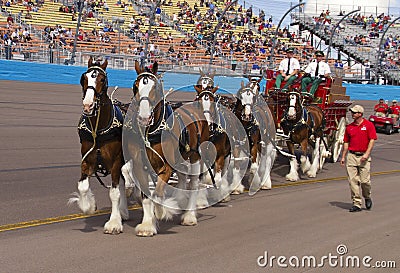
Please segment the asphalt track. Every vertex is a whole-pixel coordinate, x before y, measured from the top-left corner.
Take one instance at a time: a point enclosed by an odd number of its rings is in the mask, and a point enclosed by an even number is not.
[[[232,201],[199,211],[199,224],[194,227],[179,226],[179,217],[170,222],[159,222],[159,234],[151,238],[142,238],[134,236],[134,228],[140,221],[142,214],[140,208],[131,203],[130,220],[124,222],[124,233],[115,236],[103,234],[102,227],[107,220],[110,204],[107,191],[97,181],[92,180],[91,186],[96,197],[99,213],[90,217],[80,214],[77,206],[67,207],[67,200],[76,189],[76,183],[79,179],[80,149],[76,128],[81,109],[81,96],[79,86],[4,81],[0,81],[0,154],[0,272],[240,272],[399,272],[400,262],[400,217],[398,212],[400,163],[398,154],[400,144],[399,133],[389,136],[380,134],[373,152],[372,175],[374,205],[372,210],[353,214],[347,211],[351,205],[345,170],[337,163],[327,163],[316,179],[305,178],[295,183],[287,183],[284,178],[288,170],[287,159],[281,158],[277,159],[272,175],[274,188],[269,191],[262,191],[251,197],[246,194],[233,197]],[[371,256],[370,265],[385,261],[387,268],[346,267],[344,260],[350,256],[357,256],[362,263],[362,257]],[[317,265],[293,268],[294,256],[301,260],[306,256],[316,257]],[[265,263],[265,259],[259,257],[266,253],[270,256],[282,256],[279,266],[277,257],[263,268],[256,263]],[[126,102],[130,97],[130,89],[121,89],[117,96]],[[371,112],[374,101],[362,101],[368,116]],[[341,255],[337,254],[345,248],[336,249],[340,245],[345,245],[348,253]],[[331,264],[323,256],[331,257]],[[338,265],[333,265],[337,255]],[[396,262],[396,269],[390,261]]]

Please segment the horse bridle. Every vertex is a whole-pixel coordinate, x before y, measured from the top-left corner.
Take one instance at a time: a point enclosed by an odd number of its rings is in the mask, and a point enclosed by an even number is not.
[[[199,84],[201,86],[203,91],[210,90],[213,88],[214,84],[214,80],[210,77],[205,75],[206,76],[202,76],[198,81],[198,86]],[[207,80],[207,85],[206,89],[203,89],[203,83],[206,82]],[[199,83],[200,81],[200,84]]]
[[[252,93],[254,97],[253,96],[253,101],[250,105],[250,103],[242,104],[244,106],[249,106],[251,107],[254,103],[256,98],[256,94],[253,93],[255,92],[253,92],[251,87],[247,87],[243,88],[239,93],[239,96],[238,96],[240,100],[243,101],[240,99],[242,96],[242,94],[246,92],[247,93]]]
[[[98,108],[101,104],[100,101],[103,94],[107,92],[108,88],[108,79],[107,72],[102,68],[98,66],[90,66],[85,73],[82,73],[80,81],[81,86],[82,86],[83,99],[85,96],[88,89],[92,89],[96,95],[95,94],[95,99],[93,103],[94,104],[93,109],[91,114],[88,114],[83,112],[83,115],[88,116],[88,117],[95,116],[98,110]],[[96,71],[101,74],[105,77],[104,83],[100,93],[97,93],[95,86],[89,86],[88,85],[86,89],[83,88],[84,87],[84,83],[85,75],[92,71]],[[95,78],[99,75],[96,74],[92,74],[92,77]]]
[[[157,76],[152,73],[148,72],[143,72],[141,73],[140,73],[134,83],[132,90],[135,96],[138,92],[136,85],[136,82],[143,78],[145,78],[142,80],[146,81],[145,84],[147,84],[148,80],[148,78],[152,78],[156,83],[157,85],[159,80]],[[163,107],[165,104],[165,96],[162,97],[163,102],[164,103],[160,104],[157,108],[158,101],[155,107],[154,104],[154,102],[150,100],[151,99],[147,96],[141,96],[143,97],[139,97],[138,106],[142,101],[146,101],[149,103],[151,111],[151,115],[154,116],[154,112],[158,109],[158,107]]]

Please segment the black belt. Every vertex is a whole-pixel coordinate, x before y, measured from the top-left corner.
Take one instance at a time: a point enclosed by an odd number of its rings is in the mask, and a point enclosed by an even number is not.
[[[364,152],[358,152],[349,150],[349,152],[356,155],[356,156],[360,156],[364,155]]]

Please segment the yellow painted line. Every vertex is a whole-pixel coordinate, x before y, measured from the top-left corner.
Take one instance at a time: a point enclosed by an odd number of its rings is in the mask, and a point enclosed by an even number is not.
[[[64,222],[69,221],[80,219],[89,218],[95,216],[103,215],[108,214],[111,212],[109,208],[105,210],[101,210],[97,211],[93,214],[87,215],[81,213],[77,214],[72,214],[63,216],[48,218],[29,221],[11,224],[1,225],[0,228],[0,232],[8,231],[32,227],[45,225]],[[138,205],[134,205],[127,208],[130,210],[136,210],[141,208],[142,207]]]
[[[290,182],[277,185],[273,185],[272,188],[278,188],[294,186],[304,185],[308,184],[321,183],[333,181],[346,180],[347,180],[347,176],[341,176],[343,177],[339,177],[320,179],[310,180],[294,182]],[[392,170],[388,171],[376,172],[371,173],[371,176],[385,175],[387,174],[400,173],[400,170]]]
[[[8,231],[27,228],[52,224],[75,220],[80,219],[88,218],[96,216],[105,215],[110,213],[110,209],[105,210],[100,210],[90,215],[86,215],[81,213],[42,219],[3,225],[0,226],[0,232]],[[320,179],[292,182],[285,183],[273,186],[273,188],[280,188],[287,187],[304,185],[309,184],[331,182],[329,181],[347,180],[347,176],[340,177]],[[388,171],[376,172],[371,173],[371,176],[385,175],[387,174],[400,173],[400,170],[392,170]],[[142,207],[138,205],[133,205],[128,208],[130,211],[137,210]]]

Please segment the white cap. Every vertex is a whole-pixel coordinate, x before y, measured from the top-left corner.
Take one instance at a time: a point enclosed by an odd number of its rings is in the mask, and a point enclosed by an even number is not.
[[[364,113],[364,108],[360,105],[356,105],[351,108],[350,109],[351,112],[355,112]]]

